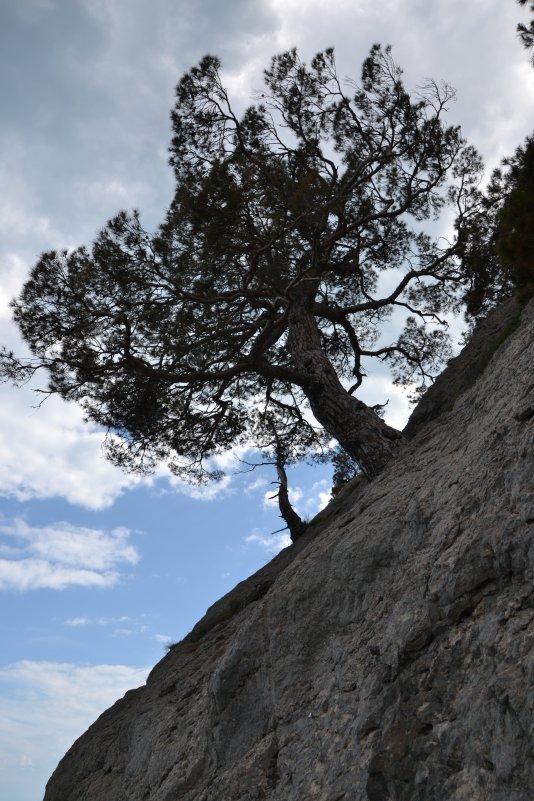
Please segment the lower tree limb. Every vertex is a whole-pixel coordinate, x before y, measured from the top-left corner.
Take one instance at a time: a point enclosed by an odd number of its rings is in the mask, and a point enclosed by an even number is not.
[[[294,509],[289,499],[287,477],[283,464],[277,461],[277,469],[279,481],[279,489],[277,495],[279,508],[281,516],[284,520],[289,531],[291,539],[294,543],[306,530],[308,525],[298,514]]]

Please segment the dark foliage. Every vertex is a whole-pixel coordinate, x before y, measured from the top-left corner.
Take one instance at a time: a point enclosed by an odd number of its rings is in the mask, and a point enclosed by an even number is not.
[[[516,291],[521,296],[529,297],[534,292],[534,137],[529,137],[523,146],[517,148],[513,156],[504,160],[501,167],[494,171],[485,193],[481,195],[480,214],[473,216],[463,230],[463,261],[466,274],[470,276],[471,284],[466,296],[468,316],[476,318],[484,315],[501,300]]]
[[[534,137],[529,137],[523,147],[517,149],[515,155],[508,163],[508,178],[509,190],[502,208],[498,216],[497,225],[496,248],[498,257],[506,267],[514,284],[521,293],[530,296],[534,288]]]
[[[462,231],[459,237],[462,253],[463,268],[470,280],[470,285],[465,297],[467,318],[474,320],[484,315],[500,301],[514,292],[528,298],[534,291],[533,259],[534,245],[534,136],[529,136],[523,146],[518,147],[512,156],[504,159],[500,167],[494,171],[485,192],[480,194],[479,213],[472,216],[470,220],[462,220]],[[534,19],[528,25],[518,24],[517,29],[521,42],[527,50],[534,47]],[[534,12],[534,0],[516,0],[522,6],[528,6],[530,12]]]
[[[331,459],[333,468],[332,485],[332,495],[335,496],[346,483],[361,474],[359,466],[349,455],[346,451],[338,447],[334,452]]]
[[[518,24],[517,29],[519,37],[524,47],[528,50],[532,50],[534,46],[534,18],[529,21],[528,25],[521,23]],[[534,14],[534,0],[518,0],[519,5],[523,6],[528,6],[529,11]],[[532,64],[534,67],[534,53],[531,58],[532,60]]]
[[[273,419],[291,457],[320,448],[324,435],[309,412],[372,478],[394,454],[401,436],[354,396],[373,358],[389,364],[398,382],[424,382],[438,369],[447,347],[441,315],[456,305],[466,286],[459,258],[459,243],[473,213],[481,164],[477,155],[443,119],[453,91],[429,81],[411,98],[389,51],[375,45],[363,65],[361,83],[344,88],[338,78],[332,50],[325,50],[305,66],[294,49],[274,58],[265,74],[265,93],[239,117],[235,112],[219,75],[220,61],[209,55],[182,77],[177,88],[170,161],[176,175],[176,193],[161,228],[152,236],[143,229],[138,213],[120,212],[101,232],[90,249],[43,253],[13,307],[15,319],[35,358],[26,364],[4,351],[1,368],[6,379],[22,381],[41,366],[49,372],[49,391],[82,404],[89,419],[108,429],[108,456],[130,469],[150,469],[156,460],[166,460],[174,471],[196,482],[216,477],[208,458],[234,445],[254,440],[262,448],[262,415]],[[421,226],[437,218],[447,205],[456,208],[458,240],[433,239]],[[407,318],[403,332],[389,340],[382,333],[383,325],[394,311]]]

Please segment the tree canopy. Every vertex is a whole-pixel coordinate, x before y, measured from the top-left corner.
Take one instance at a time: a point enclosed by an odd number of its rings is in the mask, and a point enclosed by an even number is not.
[[[4,350],[1,367],[5,377],[19,382],[42,366],[49,372],[48,391],[82,404],[88,418],[108,430],[107,453],[117,464],[143,470],[164,459],[175,472],[197,482],[215,476],[208,458],[238,443],[252,443],[260,449],[273,446],[273,426],[287,462],[300,458],[335,439],[370,479],[376,476],[398,449],[402,436],[356,396],[373,359],[389,364],[398,383],[424,383],[435,373],[447,351],[443,314],[456,305],[468,282],[459,258],[462,233],[472,214],[482,164],[477,154],[443,118],[454,95],[450,87],[429,80],[410,96],[389,49],[374,45],[363,64],[360,82],[340,82],[332,49],[319,52],[307,66],[294,49],[274,57],[264,75],[265,87],[251,106],[238,115],[221,78],[219,59],[209,55],[180,79],[172,117],[173,133],[170,161],[176,177],[176,192],[161,227],[153,234],[143,229],[138,212],[121,212],[108,222],[90,248],[43,253],[13,307],[15,319],[35,358],[25,362]],[[427,232],[446,209],[458,219],[448,239]],[[389,338],[383,327],[394,313],[404,317],[404,329]]]
[[[478,211],[464,224],[460,238],[463,268],[471,281],[465,297],[467,316],[475,319],[485,314],[503,298],[515,291],[520,298],[526,299],[534,294],[534,135],[530,135],[512,155],[503,159],[501,165],[494,170],[488,183],[484,190],[476,190]],[[530,27],[520,23],[517,28],[522,43],[528,50],[534,46],[534,20],[530,20]],[[517,0],[521,6],[529,5],[529,10],[534,13],[534,0]],[[534,56],[531,63],[534,67]]]
[[[484,315],[501,300],[514,292],[526,298],[533,294],[534,286],[534,137],[527,137],[524,145],[518,147],[512,156],[503,159],[501,166],[495,169],[486,188],[480,192],[479,210],[464,227],[461,244],[463,265],[471,280],[466,295],[467,315],[475,319]]]
[[[530,20],[528,25],[520,22],[517,26],[517,31],[520,39],[524,47],[529,50],[533,50],[534,46],[534,18]],[[528,5],[529,11],[534,14],[534,0],[518,0],[519,5],[523,6],[523,7]],[[534,53],[531,58],[534,67]]]

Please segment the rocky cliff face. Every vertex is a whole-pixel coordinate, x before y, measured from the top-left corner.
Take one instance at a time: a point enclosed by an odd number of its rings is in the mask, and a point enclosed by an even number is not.
[[[512,334],[510,320],[500,329],[510,334],[492,355],[487,351],[476,383],[438,407],[440,417],[428,413],[401,455],[376,481],[347,488],[316,520],[305,537],[211,608],[192,633],[155,667],[145,687],[131,692],[104,714],[73,746],[50,779],[44,801],[387,801],[531,801],[534,793],[534,301],[530,303]]]

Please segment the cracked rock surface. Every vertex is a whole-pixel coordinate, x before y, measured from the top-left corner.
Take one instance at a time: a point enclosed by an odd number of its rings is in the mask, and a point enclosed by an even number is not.
[[[130,692],[99,718],[71,748],[49,781],[44,801],[412,801],[533,801],[534,785],[534,303],[523,310],[521,322],[490,357],[478,378],[437,418],[422,425],[400,455],[376,481],[350,486],[315,520],[304,537],[211,608],[195,629],[154,668],[145,687]]]

